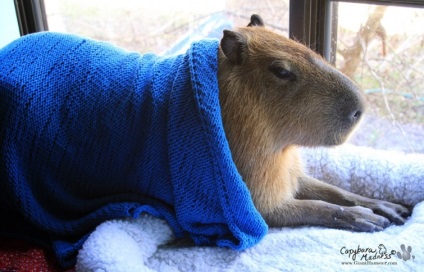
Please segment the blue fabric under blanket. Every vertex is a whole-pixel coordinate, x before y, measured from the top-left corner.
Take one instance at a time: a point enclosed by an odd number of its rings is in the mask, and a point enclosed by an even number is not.
[[[219,42],[215,40],[206,40],[194,43],[185,54],[171,58],[164,58],[151,54],[128,52],[106,43],[91,40],[72,35],[45,32],[25,36],[0,49],[0,211],[1,215],[0,232],[5,235],[23,237],[51,245],[63,267],[74,265],[76,255],[85,240],[98,224],[109,219],[139,216],[143,212],[166,219],[177,237],[188,235],[199,245],[216,245],[241,250],[257,244],[267,231],[267,226],[253,204],[250,194],[234,164],[223,128],[218,97],[217,67]]]

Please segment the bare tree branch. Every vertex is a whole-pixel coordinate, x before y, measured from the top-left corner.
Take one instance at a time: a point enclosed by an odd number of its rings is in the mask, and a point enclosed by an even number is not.
[[[365,52],[368,45],[371,41],[377,37],[381,38],[383,42],[382,51],[385,56],[385,38],[386,36],[384,27],[381,24],[381,20],[383,17],[388,6],[377,6],[369,16],[365,26],[362,26],[358,32],[356,41],[353,45],[338,52],[344,57],[344,66],[339,68],[341,71],[351,78],[352,78],[362,60],[361,55]]]

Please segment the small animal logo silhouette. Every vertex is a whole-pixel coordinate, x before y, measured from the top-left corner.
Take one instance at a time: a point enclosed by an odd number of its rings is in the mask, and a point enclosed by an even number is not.
[[[407,249],[405,249],[405,245],[403,244],[402,243],[401,248],[402,252],[399,252],[398,250],[397,254],[398,258],[403,259],[405,261],[412,259],[410,258],[414,259],[415,257],[415,256],[411,254],[412,250],[412,247],[410,246],[407,247]]]
[[[378,246],[379,250],[379,254],[386,254],[387,250],[385,246],[382,244],[381,244]]]

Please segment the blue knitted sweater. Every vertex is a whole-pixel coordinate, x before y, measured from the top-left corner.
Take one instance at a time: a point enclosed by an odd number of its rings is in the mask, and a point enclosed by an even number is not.
[[[0,211],[1,217],[0,230],[2,234],[29,238],[52,246],[62,266],[73,266],[78,251],[91,231],[103,221],[116,218],[136,217],[144,212],[166,220],[178,238],[187,234],[199,245],[216,245],[242,250],[257,243],[267,233],[267,226],[253,204],[250,194],[234,164],[223,128],[218,97],[217,67],[218,59],[218,41],[206,40],[194,43],[185,54],[171,58],[162,58],[152,54],[131,53],[108,44],[71,35],[45,32],[22,37],[0,50]]]

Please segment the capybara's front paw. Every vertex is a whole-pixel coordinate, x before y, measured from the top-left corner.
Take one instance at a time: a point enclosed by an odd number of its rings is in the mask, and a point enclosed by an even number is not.
[[[354,231],[369,232],[380,231],[389,226],[390,222],[386,217],[376,214],[370,209],[359,206],[352,207],[341,207],[339,211],[333,214],[334,224],[336,228],[347,229]]]
[[[367,207],[371,209],[372,209],[374,213],[385,217],[391,221],[389,222],[391,222],[397,225],[401,225],[405,223],[406,218],[408,218],[411,214],[411,210],[404,206],[399,204],[392,203],[387,201],[379,200],[374,200],[376,201]]]

